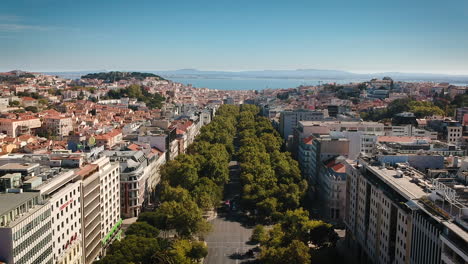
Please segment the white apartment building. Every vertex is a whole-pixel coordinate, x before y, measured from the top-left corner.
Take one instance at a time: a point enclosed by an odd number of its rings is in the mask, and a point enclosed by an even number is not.
[[[328,134],[333,131],[336,132],[355,131],[359,131],[363,133],[372,134],[378,136],[384,136],[384,124],[376,122],[352,121],[319,121],[321,122],[313,121],[299,121],[297,130],[299,135],[302,138],[312,134]]]
[[[81,199],[82,203],[81,209],[83,216],[82,227],[83,249],[83,263],[88,264],[94,261],[105,253],[105,248],[114,240],[119,238],[121,222],[120,213],[120,186],[119,177],[120,173],[118,163],[111,163],[107,157],[103,157],[80,169],[76,174],[82,181],[81,189],[82,193]]]
[[[299,121],[305,121],[322,120],[328,116],[328,112],[304,110],[298,110],[294,111],[283,111],[280,113],[279,128],[280,134],[282,135],[283,139],[287,140],[290,135],[293,135],[294,130],[298,125]]]
[[[48,263],[52,263],[52,234],[51,211],[50,203],[43,202],[38,192],[20,192],[18,193],[4,193],[0,194],[0,261],[7,263],[27,264]]]
[[[400,164],[397,168],[389,167],[385,168],[373,159],[361,157],[358,161],[346,160],[346,167],[347,178],[346,209],[345,221],[347,230],[346,243],[357,254],[360,262],[375,263],[400,263],[423,264],[440,263],[461,264],[466,263],[468,237],[467,232],[466,217],[468,216],[466,203],[455,206],[454,202],[441,201],[445,195],[450,195],[457,187],[462,195],[467,188],[454,184],[452,179],[442,179],[447,185],[437,183],[439,179],[431,181],[427,180],[424,175],[409,167]]]
[[[98,166],[100,180],[101,210],[101,218],[102,242],[104,250],[116,238],[120,239],[120,228],[122,221],[120,214],[120,169],[118,163],[111,163],[108,157],[102,157],[94,162],[92,163]]]
[[[53,263],[64,264],[78,264],[82,263],[82,244],[81,223],[82,219],[81,210],[81,194],[80,187],[82,184],[81,180],[76,178],[75,172],[71,170],[58,175],[40,185],[35,189],[40,191],[43,199],[47,199],[51,206],[52,240],[52,245]]]
[[[376,149],[376,145],[378,138],[375,134],[366,132],[358,131],[349,131],[339,132],[331,131],[330,136],[337,138],[345,138],[349,140],[349,151],[348,158],[355,159],[362,153],[366,155],[372,155]]]
[[[75,173],[82,180],[81,189],[81,206],[82,218],[81,227],[83,246],[82,263],[91,263],[100,256],[102,247],[101,244],[102,235],[101,224],[101,215],[100,204],[101,200],[100,193],[100,181],[98,171],[98,166],[94,164],[88,164]]]
[[[54,136],[55,135],[56,135],[60,137],[68,136],[71,131],[73,131],[73,122],[71,118],[70,117],[56,116],[47,116],[43,118],[43,129],[50,130]]]

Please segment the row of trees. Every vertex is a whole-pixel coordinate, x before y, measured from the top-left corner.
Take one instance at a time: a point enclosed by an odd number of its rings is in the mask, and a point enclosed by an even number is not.
[[[199,263],[199,260],[207,255],[207,249],[204,243],[187,239],[171,239],[160,237],[160,231],[152,225],[140,218],[136,223],[132,224],[127,230],[125,234],[125,238],[120,241],[115,241],[110,247],[105,257],[97,262],[97,264],[116,264],[139,263],[143,264],[162,263],[171,263],[192,264]]]
[[[288,210],[292,210],[298,208],[303,197],[307,189],[307,183],[301,176],[297,161],[294,160],[289,153],[280,151],[282,144],[282,140],[267,118],[258,116],[258,107],[251,105],[242,105],[238,118],[238,138],[240,146],[237,153],[241,168],[242,197],[241,201],[243,209],[250,215],[260,222],[267,221],[275,221],[281,218],[282,214]]]
[[[174,230],[178,236],[186,238],[201,237],[209,231],[210,226],[202,216],[204,212],[209,212],[217,206],[223,195],[223,188],[229,177],[229,162],[231,158],[233,139],[235,135],[235,120],[234,116],[238,110],[230,106],[223,106],[219,110],[212,123],[202,128],[201,133],[189,148],[186,154],[181,154],[174,160],[167,163],[161,170],[162,183],[160,185],[159,199],[161,203],[159,207],[155,212],[143,213],[140,217],[162,230]]]
[[[268,119],[258,115],[259,110],[256,106],[248,105],[241,105],[238,117],[238,132],[239,148],[237,154],[241,167],[241,183],[243,187],[241,200],[243,209],[258,222],[277,223],[268,228],[258,224],[255,228],[251,238],[252,242],[260,243],[261,247],[259,258],[262,263],[268,264],[291,263],[306,264],[310,263],[312,254],[324,249],[334,247],[338,237],[331,225],[322,221],[310,219],[308,212],[300,206],[307,189],[307,182],[302,178],[297,161],[292,158],[289,152],[281,152],[282,140]]]
[[[155,212],[144,212],[140,214],[138,221],[129,227],[123,240],[113,243],[107,256],[98,263],[179,263],[185,264],[199,263],[199,260],[207,255],[207,248],[205,244],[197,240],[209,231],[210,225],[203,217],[203,212],[210,210],[217,206],[223,194],[223,186],[227,182],[229,174],[228,166],[233,148],[233,139],[236,132],[235,125],[238,109],[232,106],[222,106],[214,119],[210,124],[203,127],[201,133],[190,147],[187,154],[181,154],[174,160],[167,163],[161,170],[162,181],[160,185],[158,196],[161,203]]]
[[[311,263],[311,253],[325,248],[333,248],[338,240],[338,236],[334,231],[331,225],[322,221],[309,219],[309,213],[301,208],[294,210],[288,210],[283,216],[280,221],[268,230],[263,225],[257,225],[252,233],[251,241],[262,245],[262,249],[259,257],[262,263],[271,264],[289,263],[306,264]]]

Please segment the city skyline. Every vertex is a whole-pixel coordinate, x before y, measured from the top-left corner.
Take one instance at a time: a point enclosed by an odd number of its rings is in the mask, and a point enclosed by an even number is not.
[[[18,1],[7,0],[0,11],[0,72],[16,69],[31,71],[70,71],[100,69],[115,70],[143,70],[148,71],[192,68],[208,70],[237,71],[275,69],[287,70],[296,69],[328,69],[364,73],[389,72],[432,73],[459,75],[468,74],[468,36],[464,34],[468,24],[468,4],[464,1],[453,1],[449,4],[433,1],[393,1],[389,3],[375,3],[369,0],[351,4],[334,1],[314,3],[299,1],[286,5],[278,1],[257,1],[253,3],[246,1],[214,1],[169,3],[157,1],[142,1],[137,4],[124,1],[101,1],[97,4],[90,1],[72,2],[49,0],[39,2],[30,0]]]

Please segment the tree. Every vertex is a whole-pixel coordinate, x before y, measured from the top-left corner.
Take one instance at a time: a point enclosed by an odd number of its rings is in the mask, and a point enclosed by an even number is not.
[[[195,203],[191,200],[182,202],[168,201],[162,203],[156,212],[141,214],[138,221],[145,221],[159,229],[164,230],[175,230],[181,237],[190,237],[195,234],[203,234],[210,230],[210,225],[203,219],[201,211]]]
[[[192,264],[199,263],[199,260],[207,255],[207,249],[203,242],[192,242],[188,240],[178,240],[173,243],[172,248],[169,253],[173,262],[172,263],[188,264]]]
[[[214,208],[218,203],[222,197],[222,188],[210,179],[206,177],[200,179],[191,193],[195,202],[197,203],[199,207],[205,210],[209,210]]]
[[[188,253],[187,256],[194,260],[199,260],[206,257],[208,253],[208,250],[206,245],[202,242],[192,242],[192,247]]]
[[[278,204],[277,199],[273,197],[269,197],[258,203],[257,202],[256,207],[258,211],[258,217],[262,218],[260,219],[265,219],[269,217],[274,214],[277,210]]]
[[[335,245],[338,240],[338,236],[334,230],[332,225],[319,220],[315,220],[308,223],[307,224],[306,228],[308,229],[309,241],[319,247],[325,246],[326,245],[331,246],[335,246]]]
[[[263,247],[260,255],[260,259],[262,263],[267,264],[282,264],[286,263],[305,264],[311,264],[309,248],[302,242],[297,240],[293,240],[287,247]]]
[[[188,191],[188,190],[185,189],[179,186],[175,187],[171,187],[167,182],[163,182],[161,185],[160,201],[164,202],[165,201],[170,201],[183,202],[190,201],[191,197]]]
[[[418,118],[423,118],[428,116],[437,115],[442,115],[442,117],[445,113],[443,110],[436,106],[431,102],[421,101],[411,101],[409,104],[410,112],[414,113]]]
[[[289,244],[293,239],[298,239],[306,243],[310,242],[309,241],[309,236],[307,235],[312,222],[309,219],[309,213],[302,208],[294,210],[289,210],[285,213],[283,218],[281,220],[281,228],[285,231],[285,235],[283,239],[284,243]]]
[[[47,105],[48,104],[48,100],[43,98],[42,98],[38,100],[39,104],[43,105]]]
[[[311,262],[310,250],[308,246],[302,242],[298,240],[293,240],[285,250],[284,253],[284,262],[282,263],[289,263],[306,264],[310,264]]]
[[[95,93],[97,89],[96,87],[89,87],[88,90],[91,94],[95,94]]]
[[[260,262],[266,264],[283,264],[288,262],[284,262],[285,250],[284,248],[280,247],[262,247],[262,249],[259,258]]]
[[[455,96],[453,101],[450,103],[456,107],[454,108],[468,107],[468,93],[464,93],[466,94],[460,94]]]
[[[166,225],[165,224],[165,218],[155,212],[141,212],[137,220],[139,222],[145,222],[149,224],[154,227],[158,227],[159,229],[163,229],[159,227]]]
[[[209,178],[214,182],[219,185],[227,183],[229,176],[229,171],[228,164],[230,159],[229,154],[223,144],[215,143],[217,144],[211,144],[210,147],[199,154],[203,155],[205,163],[204,164],[201,171],[202,175]]]
[[[12,101],[8,104],[11,106],[16,107],[20,105],[20,102],[18,101]]]
[[[264,227],[263,225],[256,225],[253,230],[252,234],[250,238],[250,241],[254,243],[263,243],[267,241],[268,239],[268,233]]]
[[[132,224],[131,224],[126,231],[126,235],[134,235],[142,237],[150,238],[154,238],[158,236],[159,234],[159,230],[146,222],[136,222]]]
[[[107,255],[96,263],[101,264],[118,264],[135,263],[150,264],[151,256],[156,252],[162,250],[160,244],[160,240],[156,238],[149,238],[131,235],[126,237],[120,241],[116,241],[111,245]]]
[[[77,98],[79,100],[83,100],[84,98],[84,94],[83,90],[80,90],[80,92]]]
[[[175,187],[180,186],[186,189],[191,190],[195,185],[198,180],[198,174],[201,168],[201,164],[197,160],[196,155],[189,155],[183,154],[178,156],[175,160],[168,162],[161,170],[161,175],[162,179],[167,180],[171,186]]]
[[[24,108],[26,109],[24,110],[29,111],[35,113],[39,112],[38,111],[38,108],[35,106],[29,106]]]

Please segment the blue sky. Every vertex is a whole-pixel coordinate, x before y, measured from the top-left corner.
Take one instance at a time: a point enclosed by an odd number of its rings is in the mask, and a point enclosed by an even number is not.
[[[304,68],[349,70],[355,72],[378,72],[387,71],[468,74],[468,0],[381,0],[344,1],[332,0],[277,1],[249,0],[212,0],[206,1],[158,0],[3,0],[0,6],[0,71],[15,69],[38,71],[106,70],[159,70],[189,68],[212,70],[293,69]]]

